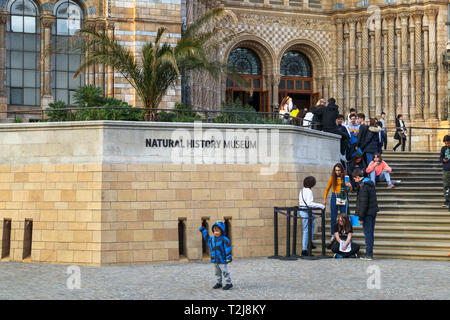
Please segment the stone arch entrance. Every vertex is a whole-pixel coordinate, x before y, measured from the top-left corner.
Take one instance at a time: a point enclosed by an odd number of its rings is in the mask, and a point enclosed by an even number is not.
[[[303,39],[299,39],[288,42],[281,49],[276,62],[280,67],[280,74],[275,78],[279,78],[278,86],[274,86],[274,103],[278,103],[281,99],[287,95],[293,98],[294,102],[299,107],[304,107],[304,104],[308,104],[308,107],[315,104],[320,97],[329,98],[330,88],[330,73],[328,69],[328,63],[322,49],[312,41]],[[299,64],[296,75],[295,72],[295,67],[290,71],[286,69],[286,60],[292,60],[293,64]]]
[[[257,112],[270,112],[270,102],[271,80],[274,73],[274,63],[276,55],[268,43],[264,40],[258,37],[251,35],[242,35],[236,39],[236,41],[225,50],[223,55],[224,63],[228,62],[229,57],[238,50],[250,52],[255,55],[255,60],[259,60],[261,71],[257,74],[241,74],[245,81],[240,85],[232,79],[228,78],[223,79],[222,84],[222,94],[225,93],[222,97],[222,101],[227,101],[230,97],[235,98],[239,96],[240,100],[253,106]]]

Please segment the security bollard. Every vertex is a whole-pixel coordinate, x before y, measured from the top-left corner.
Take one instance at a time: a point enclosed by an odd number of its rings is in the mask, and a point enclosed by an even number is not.
[[[290,255],[290,223],[291,215],[290,217],[291,211],[288,207],[287,212],[286,231],[286,256],[281,258],[281,260],[297,260],[297,258]]]
[[[278,253],[278,207],[275,207],[274,210],[274,254],[275,255],[267,257],[270,259],[279,259],[280,257]]]

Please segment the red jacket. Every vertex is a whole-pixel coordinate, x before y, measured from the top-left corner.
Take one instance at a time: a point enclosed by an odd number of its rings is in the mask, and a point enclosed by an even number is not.
[[[388,173],[391,173],[392,169],[388,166],[386,162],[384,161],[381,162],[380,165],[376,166],[377,163],[374,161],[372,161],[368,166],[366,170],[366,173],[370,173],[371,172],[375,169],[376,177],[377,175],[378,177],[385,168]]]

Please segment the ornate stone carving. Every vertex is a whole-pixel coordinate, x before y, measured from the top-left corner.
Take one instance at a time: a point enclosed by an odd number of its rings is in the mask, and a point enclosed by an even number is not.
[[[41,24],[43,28],[52,28],[53,24],[55,20],[55,17],[52,15],[44,15],[46,16],[41,16],[40,21],[41,19]]]

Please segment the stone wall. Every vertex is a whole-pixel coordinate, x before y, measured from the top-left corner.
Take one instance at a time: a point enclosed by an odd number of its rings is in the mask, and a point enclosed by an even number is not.
[[[0,125],[0,144],[3,151],[0,160],[0,227],[3,231],[3,219],[12,219],[10,253],[3,261],[17,261],[93,265],[112,265],[194,260],[203,259],[201,234],[198,230],[203,219],[207,219],[210,227],[217,220],[230,219],[233,255],[237,258],[273,255],[273,206],[293,206],[298,204],[298,194],[305,176],[314,175],[318,181],[314,191],[316,201],[320,201],[332,167],[337,162],[339,145],[337,136],[289,126],[259,126],[218,125],[204,128],[218,132],[237,129],[246,130],[279,130],[280,150],[274,150],[280,161],[274,174],[262,174],[269,166],[260,160],[254,163],[172,163],[168,149],[146,147],[146,140],[172,136],[174,130],[181,129],[194,133],[193,126],[147,123],[86,122],[69,124],[57,123],[52,124]],[[31,257],[23,257],[25,219],[31,219],[33,223]],[[181,218],[186,226],[184,256],[179,256],[178,222]],[[284,238],[280,236],[280,253],[283,254]],[[284,219],[280,219],[280,235],[284,232]]]

